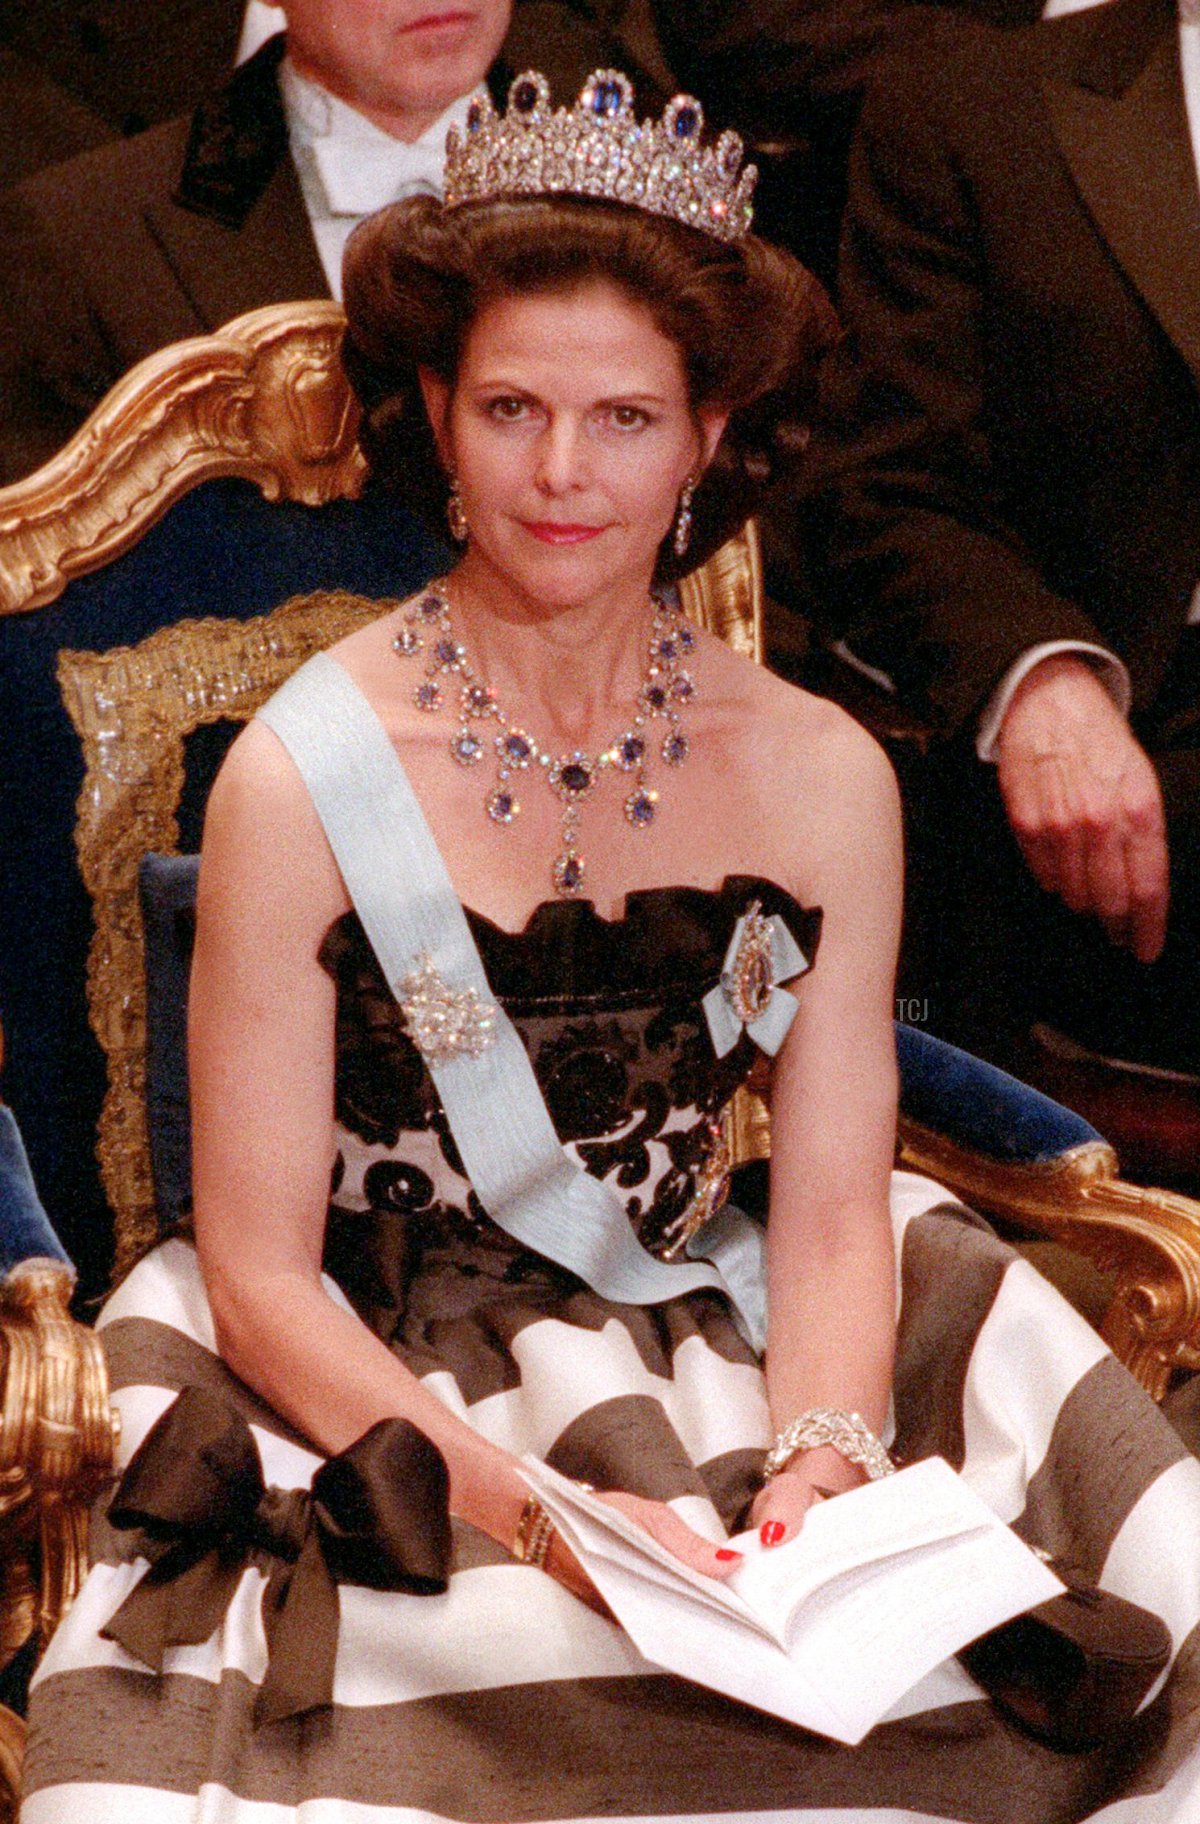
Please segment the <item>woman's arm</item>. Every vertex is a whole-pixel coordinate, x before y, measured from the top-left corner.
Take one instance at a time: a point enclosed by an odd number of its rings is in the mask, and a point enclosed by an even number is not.
[[[327,1296],[320,1277],[333,1159],[335,987],[316,959],[325,931],[347,907],[346,893],[307,792],[274,735],[252,723],[233,748],[210,796],[203,847],[189,1021],[196,1240],[221,1356],[241,1379],[325,1452],[338,1453],[383,1417],[407,1417],[441,1449],[449,1468],[451,1509],[510,1549],[528,1489],[512,1456],[486,1440],[436,1398],[360,1320]],[[731,1566],[663,1504],[620,1495],[613,1498],[696,1568],[720,1576]],[[559,1539],[545,1567],[578,1596],[600,1607],[594,1588]]]
[[[772,1421],[777,1431],[809,1408],[825,1406],[858,1412],[878,1435],[886,1421],[895,1334],[895,1268],[888,1195],[894,1151],[897,1080],[893,1024],[894,982],[902,892],[901,824],[895,781],[885,755],[863,731],[832,708],[817,753],[817,778],[806,781],[805,801],[820,808],[804,817],[805,882],[825,914],[818,965],[797,987],[801,1008],[776,1063],[772,1091],[772,1147],[768,1241],[769,1330],[766,1371]],[[818,1487],[839,1492],[862,1481],[862,1473],[829,1446],[802,1454],[759,1495],[754,1512],[756,1523],[775,1518],[794,1529]]]
[[[324,1451],[339,1452],[384,1416],[406,1416],[440,1446],[450,1470],[451,1508],[506,1544],[511,1543],[526,1491],[511,1459],[447,1410],[359,1320],[329,1298],[319,1281],[332,1167],[335,987],[316,959],[323,935],[347,904],[344,888],[306,790],[275,737],[261,724],[251,724],[235,745],[211,793],[205,827],[190,1005],[189,1044],[193,1118],[196,1239],[221,1355],[242,1379]]]

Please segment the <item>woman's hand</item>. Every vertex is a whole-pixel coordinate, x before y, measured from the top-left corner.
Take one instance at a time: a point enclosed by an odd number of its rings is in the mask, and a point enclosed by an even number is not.
[[[691,1528],[666,1504],[619,1491],[597,1493],[597,1498],[612,1506],[644,1528],[656,1541],[688,1567],[715,1578],[725,1578],[742,1560],[742,1554],[727,1546],[714,1544]],[[603,1599],[578,1560],[556,1530],[543,1568],[573,1594],[607,1619],[614,1619]]]
[[[611,1621],[616,1619],[579,1561],[556,1530],[552,1537],[542,1568],[572,1594],[604,1618]]]
[[[798,1454],[786,1468],[763,1486],[751,1506],[751,1525],[758,1527],[762,1544],[767,1547],[781,1545],[798,1532],[810,1507],[820,1500],[828,1499],[861,1485],[867,1479],[861,1467],[849,1462],[829,1445]]]
[[[597,1498],[612,1506],[642,1526],[657,1542],[689,1568],[715,1578],[725,1578],[741,1562],[743,1554],[726,1545],[717,1545],[694,1530],[667,1504],[620,1491],[598,1492]]]

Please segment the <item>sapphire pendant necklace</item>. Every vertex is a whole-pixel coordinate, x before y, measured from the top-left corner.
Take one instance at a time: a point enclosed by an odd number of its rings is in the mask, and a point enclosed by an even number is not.
[[[695,648],[697,637],[675,601],[655,593],[645,669],[626,731],[594,756],[578,750],[555,756],[502,709],[491,686],[476,673],[454,631],[445,578],[430,584],[405,614],[392,646],[401,658],[423,658],[423,675],[412,691],[414,704],[425,713],[436,713],[451,702],[458,721],[448,747],[454,761],[465,769],[481,764],[490,753],[495,763],[495,783],[484,799],[484,814],[498,827],[510,826],[521,811],[518,790],[523,775],[542,775],[561,803],[562,846],[550,869],[554,890],[565,897],[579,894],[586,878],[586,861],[578,843],[581,807],[604,771],[614,768],[632,777],[623,806],[625,818],[637,830],[653,826],[660,794],[646,780],[652,746],[665,766],[679,767],[688,757],[689,741],[681,726],[681,710],[695,699],[695,684],[682,662]],[[662,732],[650,730],[655,720],[666,724]]]

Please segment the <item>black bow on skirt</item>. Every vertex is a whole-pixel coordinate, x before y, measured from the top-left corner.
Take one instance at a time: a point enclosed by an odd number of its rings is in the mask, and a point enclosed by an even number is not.
[[[220,1623],[250,1558],[265,1553],[272,1561],[262,1601],[269,1665],[255,1704],[255,1725],[272,1723],[331,1703],[339,1620],[338,1582],[417,1595],[441,1594],[447,1589],[451,1547],[447,1467],[438,1448],[408,1420],[383,1419],[316,1473],[309,1491],[267,1487],[256,1442],[245,1419],[225,1401],[197,1387],[186,1387],[148,1433],[119,1482],[108,1518],[117,1529],[142,1528],[152,1565],[101,1632],[159,1673],[166,1648],[205,1642]]]

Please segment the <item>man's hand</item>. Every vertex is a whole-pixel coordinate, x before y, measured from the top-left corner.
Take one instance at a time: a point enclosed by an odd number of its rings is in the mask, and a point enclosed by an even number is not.
[[[1044,889],[1059,896],[1072,911],[1097,915],[1113,941],[1128,947],[1142,963],[1157,959],[1165,939],[1169,889],[1168,853],[1161,793],[1154,767],[1099,679],[1085,661],[1072,654],[1058,654],[1039,662],[1019,685],[1005,714],[999,737],[998,777],[1008,819],[1032,873]]]

